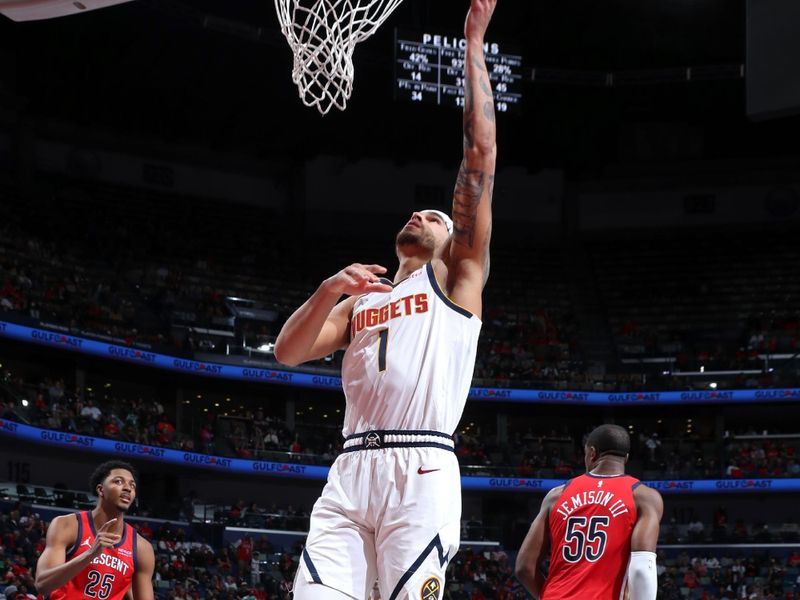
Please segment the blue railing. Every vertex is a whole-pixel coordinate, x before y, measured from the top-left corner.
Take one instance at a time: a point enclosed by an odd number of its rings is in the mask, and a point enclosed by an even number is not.
[[[184,466],[208,469],[229,474],[237,474],[311,480],[327,480],[329,467],[320,466],[229,458],[101,438],[66,432],[43,429],[7,420],[0,420],[0,434],[17,440],[47,445],[58,448],[68,448],[131,459],[140,459]],[[648,485],[666,493],[702,493],[706,494],[756,492],[800,492],[800,479],[727,479],[723,480],[690,480],[646,481]],[[564,480],[503,477],[461,477],[463,489],[470,490],[543,493],[566,482]]]
[[[0,336],[8,338],[100,357],[182,373],[242,381],[257,381],[307,388],[341,390],[341,378],[300,372],[249,367],[191,360],[41,329],[0,321]],[[728,390],[613,393],[472,387],[469,393],[469,400],[574,405],[631,405],[716,404],[800,401],[800,388]]]

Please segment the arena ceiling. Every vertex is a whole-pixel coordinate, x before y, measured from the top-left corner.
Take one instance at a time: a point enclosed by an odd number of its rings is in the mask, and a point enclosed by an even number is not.
[[[7,67],[0,75],[0,107],[28,123],[56,121],[128,135],[258,155],[306,156],[323,152],[436,159],[452,163],[460,152],[460,117],[454,109],[396,103],[393,99],[393,27],[459,33],[468,1],[406,0],[378,34],[356,49],[356,88],[348,111],[323,117],[301,104],[290,78],[291,54],[279,30],[272,0],[138,0],[131,3],[63,19],[21,24],[0,18],[0,59]],[[744,116],[744,81],[738,77],[691,83],[650,83],[611,89],[594,86],[525,83],[524,114],[500,118],[498,134],[504,161],[531,167],[562,166],[584,172],[621,162],[790,153],[795,120],[752,126]],[[674,67],[742,64],[745,57],[745,0],[609,0],[604,2],[500,0],[490,36],[521,48],[528,73],[532,67],[588,71],[656,70]]]

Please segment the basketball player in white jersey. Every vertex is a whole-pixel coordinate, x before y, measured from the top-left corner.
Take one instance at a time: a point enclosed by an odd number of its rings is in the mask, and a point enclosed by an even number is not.
[[[352,264],[323,282],[312,297],[287,320],[275,344],[277,360],[290,366],[322,357],[346,347],[342,373],[346,402],[344,451],[332,465],[327,483],[312,512],[310,532],[295,579],[294,600],[365,600],[377,578],[383,600],[412,599],[436,600],[443,596],[445,567],[458,551],[461,509],[460,476],[451,438],[463,412],[473,372],[482,311],[482,291],[488,275],[492,195],[496,155],[494,103],[483,50],[484,37],[497,0],[472,0],[466,23],[464,157],[454,189],[453,218],[434,210],[414,212],[395,239],[399,267],[392,280],[381,277],[387,270],[379,265]]]

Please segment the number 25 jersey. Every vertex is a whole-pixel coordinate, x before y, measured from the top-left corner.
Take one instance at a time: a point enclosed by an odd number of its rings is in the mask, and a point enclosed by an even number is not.
[[[53,591],[50,596],[50,600],[82,600],[86,599],[109,600],[122,600],[131,584],[136,567],[136,547],[137,533],[130,525],[124,524],[122,536],[119,542],[111,548],[106,548],[97,556],[77,575],[63,586]],[[96,536],[93,519],[90,511],[75,514],[79,522],[77,539],[72,547],[67,550],[66,557],[67,561],[90,550]]]
[[[476,316],[451,301],[437,283],[432,263],[428,263],[394,286],[390,293],[366,293],[355,302],[350,322],[350,342],[343,361],[342,378],[347,403],[343,431],[344,436],[371,430],[426,430],[452,434],[458,424],[468,395],[474,368],[481,322]]]
[[[610,476],[597,476],[586,474],[569,481],[549,512],[549,523],[551,551],[549,570],[540,600],[618,600],[623,598],[631,549],[631,534],[638,518],[632,491],[641,483],[628,475]]]

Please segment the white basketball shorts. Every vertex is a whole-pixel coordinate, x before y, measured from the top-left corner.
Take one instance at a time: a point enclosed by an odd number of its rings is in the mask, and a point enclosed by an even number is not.
[[[367,432],[345,442],[345,452],[337,458],[329,473],[327,484],[312,511],[309,534],[296,576],[339,590],[357,600],[366,599],[377,577],[382,600],[440,600],[443,596],[445,569],[458,550],[460,538],[461,495],[459,466],[449,437],[432,432]]]

